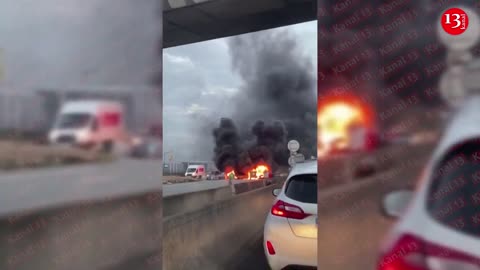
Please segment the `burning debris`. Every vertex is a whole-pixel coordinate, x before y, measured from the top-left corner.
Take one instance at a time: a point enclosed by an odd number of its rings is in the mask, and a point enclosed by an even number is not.
[[[266,178],[270,178],[269,177],[270,170],[267,165],[257,165],[256,167],[249,171],[248,178],[250,180],[254,180]]]
[[[263,165],[259,164],[261,165],[257,165],[250,169],[247,169],[247,176],[243,176],[243,178],[247,178],[249,180],[256,180],[270,178],[272,174],[271,175],[271,170],[268,165]],[[235,169],[229,167],[225,169],[225,179],[233,180],[238,178],[235,172]]]
[[[318,104],[318,152],[319,156],[324,156],[333,151],[352,150],[359,148],[362,149],[369,146],[365,144],[372,134],[369,134],[375,130],[374,123],[373,112],[368,105],[352,95],[348,96],[345,95],[340,97],[336,96],[328,97]]]
[[[235,170],[233,168],[229,167],[228,166],[225,170],[225,179],[234,180],[234,179],[238,179],[235,173]]]
[[[315,70],[311,60],[316,58],[304,55],[298,47],[296,38],[287,31],[272,30],[267,32],[255,33],[234,37],[229,40],[229,46],[233,68],[241,77],[243,84],[236,99],[234,119],[222,118],[218,127],[214,129],[213,135],[215,139],[214,160],[218,169],[226,172],[227,168],[233,169],[237,177],[243,175],[252,179],[264,177],[278,166],[288,166],[289,153],[287,147],[288,140],[295,139],[302,143],[302,151],[305,156],[316,156],[316,87]]]

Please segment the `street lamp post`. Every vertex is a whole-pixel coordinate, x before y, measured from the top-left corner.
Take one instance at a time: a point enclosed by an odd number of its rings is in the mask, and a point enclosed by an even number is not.
[[[459,35],[452,35],[444,31],[440,19],[438,19],[437,28],[437,34],[441,42],[447,49],[446,69],[439,82],[439,89],[442,96],[448,104],[455,108],[460,105],[468,94],[469,90],[465,84],[465,75],[468,73],[467,68],[468,64],[473,60],[473,56],[471,50],[478,42],[480,38],[480,18],[476,11],[467,7],[460,7],[467,13],[469,20],[469,25],[466,31]]]
[[[163,153],[163,155],[164,161],[167,154],[170,154],[168,158],[169,170],[170,176],[172,173],[172,167],[173,155],[173,151],[167,151]]]

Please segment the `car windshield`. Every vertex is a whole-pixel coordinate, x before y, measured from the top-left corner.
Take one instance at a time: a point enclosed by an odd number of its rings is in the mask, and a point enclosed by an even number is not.
[[[480,141],[469,141],[453,148],[439,164],[433,173],[433,181],[428,192],[427,205],[427,209],[430,215],[436,220],[444,225],[464,233],[477,236],[480,236]]]
[[[188,168],[187,171],[187,173],[195,172],[196,170],[196,168]]]
[[[89,122],[91,118],[91,115],[83,113],[66,113],[68,114],[63,114],[61,115],[57,125],[58,128],[76,128],[85,127]]]
[[[285,191],[285,195],[290,198],[299,202],[317,204],[317,174],[303,174],[301,175],[297,175],[292,177],[287,184]]]

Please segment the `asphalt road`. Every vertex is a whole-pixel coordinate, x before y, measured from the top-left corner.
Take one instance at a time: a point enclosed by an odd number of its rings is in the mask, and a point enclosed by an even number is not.
[[[263,244],[263,236],[260,232],[256,240],[252,242],[250,246],[245,247],[242,254],[237,257],[235,261],[232,261],[230,265],[229,265],[224,269],[239,270],[266,270],[270,269],[266,258],[264,253]]]

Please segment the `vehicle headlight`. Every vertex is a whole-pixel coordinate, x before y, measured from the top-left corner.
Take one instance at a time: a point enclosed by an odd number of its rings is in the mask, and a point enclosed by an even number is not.
[[[143,143],[143,140],[142,139],[138,137],[134,137],[132,140],[133,145],[136,146],[137,146]]]
[[[89,138],[89,134],[87,130],[81,130],[83,131],[79,131],[76,135],[77,142],[78,141],[79,141],[83,142],[88,140]]]
[[[52,132],[54,131],[50,132],[49,132],[48,136],[48,140],[51,142],[54,142],[56,136],[56,132]]]

